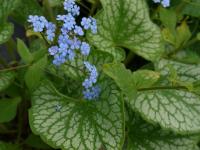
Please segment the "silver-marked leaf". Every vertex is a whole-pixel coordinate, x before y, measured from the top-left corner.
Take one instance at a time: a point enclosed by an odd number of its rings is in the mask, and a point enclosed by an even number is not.
[[[87,101],[75,99],[75,100],[66,96],[64,96],[55,90],[52,85],[46,82],[42,83],[40,87],[33,93],[32,102],[32,107],[29,112],[30,125],[34,133],[41,136],[44,141],[53,147],[58,148],[65,150],[97,150],[102,147],[111,150],[117,150],[121,149],[124,139],[124,117],[122,97],[118,89],[114,83],[108,79],[104,79],[99,82],[102,90],[99,100],[95,101]]]
[[[13,24],[9,23],[6,23],[0,26],[0,44],[7,42],[11,37],[14,31],[14,27]]]
[[[177,135],[171,132],[169,132],[162,130],[158,127],[147,123],[137,116],[134,116],[133,120],[131,121],[131,125],[128,127],[129,129],[128,139],[127,150],[199,150],[198,145],[197,147],[198,138],[194,136],[185,136]]]
[[[98,29],[98,33],[96,34],[89,33],[87,37],[93,45],[94,45],[100,50],[110,52],[111,54],[115,51],[120,52],[121,48],[127,48],[141,56],[149,60],[154,61],[160,58],[163,52],[161,41],[161,35],[158,27],[152,23],[149,17],[148,8],[145,0],[101,0],[103,7],[103,11],[96,16],[97,20]],[[119,59],[119,57],[116,58]]]
[[[161,60],[155,64],[156,69],[159,71],[160,71],[161,75],[165,76],[169,76],[171,74],[170,72],[172,67],[176,72],[178,77],[178,79],[182,82],[190,82],[192,83],[197,81],[200,80],[200,65],[198,65],[186,64],[170,60],[163,59]]]
[[[14,79],[15,75],[13,72],[3,72],[1,73],[0,74],[0,92],[8,87]]]
[[[129,101],[132,109],[140,113],[143,118],[148,121],[155,124],[159,124],[165,129],[169,129],[181,134],[190,133],[195,133],[200,131],[200,98],[199,96],[184,90],[172,88],[171,89],[163,88],[151,88],[149,89],[148,89],[137,92],[136,98],[131,100],[127,100]]]

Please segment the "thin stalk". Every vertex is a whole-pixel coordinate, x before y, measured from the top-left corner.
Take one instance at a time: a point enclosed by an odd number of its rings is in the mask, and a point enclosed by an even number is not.
[[[125,65],[128,66],[135,56],[135,54],[133,52],[129,51],[128,55],[125,61],[124,62]]]
[[[0,70],[0,72],[4,72],[9,71],[16,70],[28,67],[32,64],[25,64],[27,65],[22,65],[14,67],[7,68]]]

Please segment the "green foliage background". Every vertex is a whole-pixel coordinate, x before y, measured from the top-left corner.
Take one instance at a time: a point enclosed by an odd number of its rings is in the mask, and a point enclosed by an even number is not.
[[[55,16],[63,12],[62,7],[63,0],[0,0],[0,150],[49,150],[53,149],[72,150],[199,150],[200,132],[200,28],[200,0],[171,0],[170,7],[166,8],[149,0],[76,0],[81,8],[81,16],[93,16],[97,19],[98,33],[94,35],[88,32],[85,37],[92,46],[92,52],[87,60],[96,66],[100,74],[98,82],[102,89],[100,97],[97,101],[85,101],[81,95],[81,81],[85,74],[78,69],[82,64],[79,58],[72,62],[68,62],[58,68],[51,64],[51,58],[48,53],[48,46],[40,33],[34,33],[27,22],[28,15],[43,15],[55,23]],[[23,38],[16,37],[18,28],[23,28],[24,34]],[[55,109],[58,105],[62,106],[60,110]]]

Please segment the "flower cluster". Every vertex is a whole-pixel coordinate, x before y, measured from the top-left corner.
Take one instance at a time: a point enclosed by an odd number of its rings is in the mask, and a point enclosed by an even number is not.
[[[98,74],[97,70],[95,66],[90,64],[89,62],[85,61],[84,64],[87,69],[89,73],[89,77],[85,79],[83,83],[82,84],[85,89],[83,92],[83,94],[85,98],[90,100],[93,99],[97,98],[99,96],[100,92],[100,88],[98,86],[94,86],[94,85],[97,81]]]
[[[169,7],[170,5],[170,0],[153,0],[155,4],[156,3],[160,3],[164,6],[162,7]]]
[[[55,32],[56,30],[56,25],[51,22],[49,22],[42,16],[29,16],[28,23],[29,21],[32,25],[35,32],[45,32],[46,38],[50,42],[54,41],[55,44],[55,39],[57,39],[57,43],[56,45],[52,45],[48,50],[49,54],[53,57],[53,64],[57,66],[63,64],[67,61],[71,61],[75,59],[77,53],[79,53],[85,57],[89,55],[90,51],[90,46],[87,42],[83,41],[81,41],[81,37],[84,36],[84,32],[85,30],[89,30],[94,34],[98,33],[97,32],[97,24],[95,19],[91,17],[85,18],[87,17],[83,17],[79,25],[78,25],[76,21],[76,17],[80,14],[80,7],[76,5],[75,0],[65,0],[64,3],[64,8],[66,12],[66,14],[62,15],[57,15],[56,19],[59,23],[58,24],[58,28],[61,30],[56,32],[59,34],[57,36]],[[100,93],[100,89],[96,84],[98,76],[97,70],[95,66],[90,64],[89,62],[84,62],[84,67],[88,70],[89,76],[82,84],[84,89],[83,94],[84,98],[90,100],[94,99],[98,97]]]

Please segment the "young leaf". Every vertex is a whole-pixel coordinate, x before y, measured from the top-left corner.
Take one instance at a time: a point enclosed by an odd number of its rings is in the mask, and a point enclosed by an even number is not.
[[[15,75],[13,72],[4,72],[0,73],[0,92],[7,88],[11,83],[14,79]]]
[[[115,84],[111,81],[107,79],[102,79],[99,83],[102,89],[100,98],[96,101],[86,101],[75,99],[70,98],[61,94],[54,89],[52,85],[48,82],[43,82],[39,87],[33,94],[32,101],[32,107],[29,112],[30,123],[32,130],[35,134],[40,135],[43,140],[50,145],[55,148],[60,148],[64,150],[73,149],[71,150],[84,149],[99,149],[103,147],[110,150],[121,149],[124,139],[124,112],[123,107],[122,96],[119,91]]]
[[[176,13],[173,9],[166,9],[161,7],[159,12],[160,16],[160,19],[165,27],[169,29],[170,29],[171,33],[175,33],[175,29],[177,20]]]
[[[174,134],[174,133],[162,130],[158,127],[147,123],[140,118],[136,114],[133,119],[128,121],[132,124],[128,126],[129,133],[128,131],[128,143],[127,150],[198,150],[197,142],[198,138],[194,136],[183,136]]]
[[[11,37],[14,31],[14,27],[13,24],[9,23],[5,23],[1,25],[0,26],[0,44],[2,44],[8,41]]]
[[[20,98],[13,98],[15,99],[10,99],[0,100],[0,123],[7,122],[11,121],[16,115],[17,107],[21,100]]]
[[[158,27],[152,23],[149,17],[148,8],[145,0],[101,0],[103,7],[103,11],[97,15],[98,33],[96,34],[89,33],[87,37],[90,41],[92,43],[100,50],[110,52],[119,51],[119,48],[127,48],[141,56],[149,60],[154,61],[160,58],[163,52],[163,49],[161,43],[161,35]]]
[[[32,90],[40,83],[40,79],[42,78],[44,71],[45,68],[47,64],[47,56],[45,56],[39,60],[33,64],[33,65],[29,67],[25,75],[25,80],[26,84],[30,90]]]
[[[17,49],[19,54],[23,61],[27,64],[31,63],[33,61],[33,57],[29,50],[23,41],[19,39],[17,39]]]
[[[133,99],[135,97],[136,91],[136,87],[134,83],[132,77],[131,79],[132,73],[131,71],[126,69],[124,65],[119,63],[114,63],[116,64],[105,64],[103,68],[103,71],[114,80],[119,87],[123,92],[125,94],[131,99]]]
[[[134,99],[137,90],[141,88],[145,88],[149,87],[155,83],[159,78],[160,77],[159,74],[153,71],[147,70],[140,70],[132,73],[130,70],[126,69],[124,65],[119,63],[115,63],[111,64],[105,64],[103,68],[103,71],[115,81],[120,88],[129,99]]]
[[[183,22],[182,23],[178,28],[177,26],[176,41],[176,48],[178,48],[183,45],[189,40],[192,35],[191,31],[190,31],[189,27],[185,21]]]

